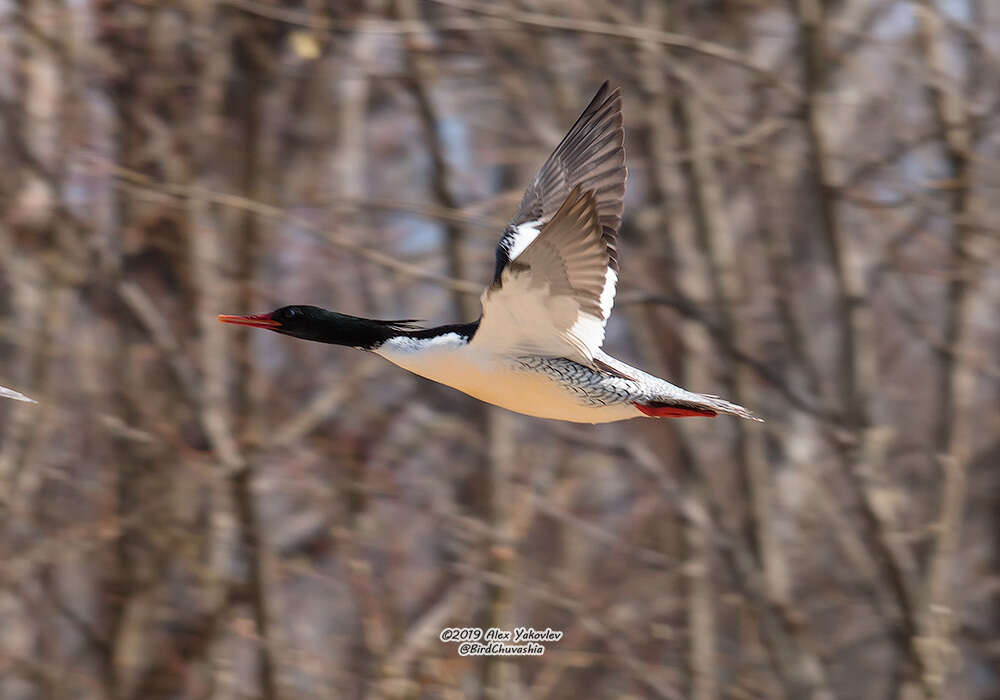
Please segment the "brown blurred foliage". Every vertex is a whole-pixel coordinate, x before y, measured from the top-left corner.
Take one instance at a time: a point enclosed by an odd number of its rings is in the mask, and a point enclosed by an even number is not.
[[[678,2],[423,0],[148,2],[3,0],[0,19],[0,381],[40,403],[0,402],[0,699],[59,698],[743,698],[998,698],[1000,679],[1000,360],[997,192],[1000,185],[1000,6],[988,0],[682,0]],[[623,86],[630,176],[621,254],[624,276],[606,344],[612,352],[693,389],[726,395],[766,417],[763,427],[727,419],[570,426],[505,414],[358,352],[218,325],[213,317],[309,302],[357,315],[447,322],[474,318],[497,238],[529,178],[604,78]],[[552,627],[566,632],[542,657],[466,659],[437,638],[443,626]]]

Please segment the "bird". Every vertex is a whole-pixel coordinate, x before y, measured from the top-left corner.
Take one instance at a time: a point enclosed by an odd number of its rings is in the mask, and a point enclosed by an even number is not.
[[[220,322],[265,329],[297,338],[370,351],[413,373],[458,390],[487,403],[530,416],[579,423],[599,424],[641,417],[713,417],[720,413],[760,421],[750,410],[717,396],[692,392],[622,362],[603,351],[605,327],[612,310],[619,274],[617,237],[623,214],[626,176],[621,90],[605,81],[533,179],[497,244],[494,277],[481,296],[482,313],[477,321],[425,328],[410,320],[378,320],[348,315],[312,305],[289,305],[261,315],[218,315]]]
[[[2,386],[0,386],[0,398],[6,398],[29,403],[38,403],[35,400],[19,392]]]

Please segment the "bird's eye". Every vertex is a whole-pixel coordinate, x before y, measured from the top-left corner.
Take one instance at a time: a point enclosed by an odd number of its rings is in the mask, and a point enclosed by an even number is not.
[[[295,317],[299,315],[299,310],[294,308],[291,308],[286,311],[286,315],[289,317]]]

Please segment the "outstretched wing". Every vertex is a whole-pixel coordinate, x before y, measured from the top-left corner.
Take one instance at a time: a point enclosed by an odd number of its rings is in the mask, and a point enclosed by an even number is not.
[[[529,245],[540,229],[551,219],[575,186],[594,193],[602,235],[609,252],[612,268],[617,272],[616,238],[622,215],[626,176],[620,88],[611,89],[605,82],[527,187],[517,212],[504,232],[497,247],[494,280],[499,279],[504,267]]]
[[[473,342],[484,345],[497,352],[529,354],[567,358],[592,366],[595,354],[603,343],[605,323],[611,311],[617,277],[610,252],[603,235],[596,195],[593,191],[582,191],[578,184],[571,191],[562,205],[527,246],[501,270],[498,277],[482,296],[483,315]]]
[[[604,337],[604,327],[612,308],[619,270],[616,249],[617,232],[621,222],[626,176],[620,90],[604,83],[528,186],[517,211],[498,243],[493,283],[483,295],[483,316],[477,336],[511,350],[571,358],[590,364]]]

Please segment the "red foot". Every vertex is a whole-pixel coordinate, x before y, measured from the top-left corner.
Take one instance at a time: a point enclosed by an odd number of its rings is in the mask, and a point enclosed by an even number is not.
[[[709,417],[713,417],[717,415],[715,411],[707,409],[700,409],[663,405],[665,404],[647,404],[633,403],[643,414],[654,417],[689,417],[694,416]]]

